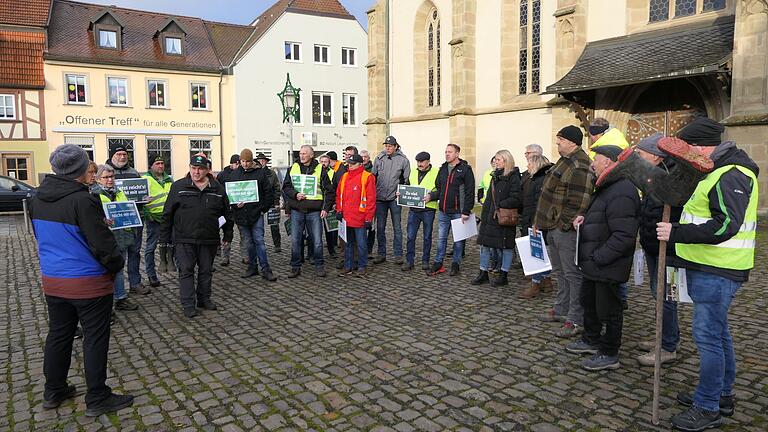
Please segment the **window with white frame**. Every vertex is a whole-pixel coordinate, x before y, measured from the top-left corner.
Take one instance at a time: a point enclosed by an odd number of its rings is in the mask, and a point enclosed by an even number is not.
[[[351,48],[343,47],[341,53],[341,64],[347,66],[357,66],[356,59],[356,55],[357,49]]]
[[[86,76],[82,75],[66,74],[67,96],[67,104],[87,104],[87,93]]]
[[[64,135],[64,143],[76,145],[85,150],[89,158],[92,162],[94,159],[94,136],[74,135]]]
[[[285,49],[285,60],[289,61],[300,62],[301,60],[301,44],[297,42],[292,42],[286,41],[284,45]]]
[[[161,157],[163,159],[165,168],[164,169],[165,173],[169,175],[171,174],[171,138],[147,138],[147,166],[151,167],[157,157]]]
[[[194,156],[195,154],[202,153],[206,155],[206,157],[210,158],[211,152],[211,140],[202,138],[195,138],[189,140],[190,146],[190,157]]]
[[[329,47],[325,45],[319,45],[315,44],[314,47],[314,62],[321,64],[330,64],[329,57]]]
[[[191,105],[193,110],[208,110],[207,99],[207,84],[197,83],[193,83],[191,86]]]
[[[117,32],[112,30],[108,30],[100,29],[99,32],[99,47],[104,48],[117,49]]]
[[[679,18],[696,15],[697,11],[701,13],[711,12],[725,9],[727,5],[727,0],[649,0],[649,23],[665,21],[671,18]]]
[[[343,123],[344,126],[357,126],[357,94],[343,94],[343,103],[342,107]]]
[[[332,106],[332,93],[314,92],[312,94],[312,121],[313,125],[333,125]]]
[[[165,36],[165,50],[166,54],[177,55],[182,55],[182,39],[178,37],[171,37]]]
[[[16,112],[15,99],[14,95],[6,94],[0,94],[0,119],[5,120],[11,120],[16,119]]]
[[[149,108],[164,108],[168,107],[167,102],[166,82],[162,80],[148,80],[148,92]]]
[[[116,106],[128,106],[128,81],[126,78],[108,77],[108,85],[109,105]]]

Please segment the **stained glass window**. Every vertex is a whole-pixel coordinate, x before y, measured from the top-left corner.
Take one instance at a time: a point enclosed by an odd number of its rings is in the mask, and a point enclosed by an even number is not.
[[[669,0],[650,0],[649,5],[649,23],[657,22],[667,20],[669,17]]]
[[[724,9],[726,5],[726,0],[704,0],[703,5],[702,11],[712,11],[717,10]]]
[[[528,91],[528,39],[528,0],[520,0],[520,14],[519,21],[520,25],[519,38],[519,81],[518,86],[519,94],[526,94]]]
[[[675,0],[675,17],[681,17],[694,15],[696,11],[696,0]]]
[[[433,9],[428,27],[427,67],[428,83],[428,107],[440,105],[441,77],[441,62],[440,57],[441,53],[440,40],[441,33],[440,26],[439,15],[437,11]]]

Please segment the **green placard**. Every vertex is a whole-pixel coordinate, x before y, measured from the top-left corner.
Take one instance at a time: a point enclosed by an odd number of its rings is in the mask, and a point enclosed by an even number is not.
[[[230,204],[251,203],[259,201],[258,188],[258,180],[251,180],[247,181],[225,182],[227,194]]]
[[[294,174],[290,176],[294,187],[294,188],[298,193],[302,193],[308,198],[313,198],[316,196],[317,186],[317,179],[314,175]]]
[[[338,231],[339,227],[339,222],[336,217],[337,214],[336,211],[329,211],[325,219],[325,226],[327,232],[331,232]]]
[[[419,186],[398,185],[399,196],[397,198],[397,204],[401,206],[419,208],[425,208],[425,204],[424,198],[428,192],[426,188]]]

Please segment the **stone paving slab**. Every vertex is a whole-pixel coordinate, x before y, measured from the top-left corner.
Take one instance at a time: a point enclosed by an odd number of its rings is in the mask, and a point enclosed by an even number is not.
[[[136,394],[135,406],[94,419],[86,418],[83,395],[52,411],[42,410],[42,350],[47,330],[46,304],[39,288],[39,270],[34,239],[20,229],[0,233],[0,402],[7,415],[0,417],[0,431],[358,431],[540,431],[667,430],[669,417],[679,410],[673,396],[696,383],[698,360],[690,333],[691,307],[680,307],[682,342],[677,363],[665,368],[661,402],[662,424],[655,428],[650,422],[653,369],[637,367],[635,342],[652,335],[652,305],[648,287],[632,287],[620,370],[596,373],[582,372],[577,366],[580,359],[563,351],[566,342],[551,335],[555,328],[534,318],[551,304],[552,296],[524,302],[515,296],[527,284],[517,269],[510,276],[510,287],[470,286],[478,265],[478,246],[470,244],[461,277],[428,277],[419,271],[404,273],[390,261],[371,269],[367,279],[337,277],[328,264],[329,277],[317,279],[308,265],[300,279],[287,279],[289,252],[274,253],[269,245],[269,257],[280,280],[272,285],[259,278],[240,279],[241,263],[216,268],[213,296],[220,308],[189,321],[181,314],[176,283],[171,274],[161,274],[163,286],[136,300],[142,307],[136,312],[120,312],[112,331],[107,382],[117,391]],[[768,365],[766,358],[766,248],[761,240],[757,269],[735,298],[730,318],[738,362],[736,415],[726,421],[723,431],[767,431]],[[69,381],[84,390],[82,341],[76,341]],[[12,223],[0,216],[0,226]]]

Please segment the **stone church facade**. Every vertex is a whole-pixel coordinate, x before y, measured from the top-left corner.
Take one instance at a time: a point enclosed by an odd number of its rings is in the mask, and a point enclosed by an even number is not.
[[[703,112],[726,125],[725,139],[735,140],[760,165],[760,185],[765,191],[768,172],[768,0],[413,0],[405,1],[379,0],[369,11],[369,93],[368,148],[379,150],[386,135],[395,135],[409,158],[424,149],[431,152],[433,163],[442,163],[444,145],[450,142],[461,145],[463,155],[480,173],[488,168],[490,159],[497,150],[508,148],[524,171],[524,146],[539,143],[551,159],[557,158],[553,135],[568,123],[585,127],[594,117],[605,117],[633,142],[658,131],[671,135],[687,123],[694,114]],[[765,212],[768,202],[763,193],[759,205]]]

